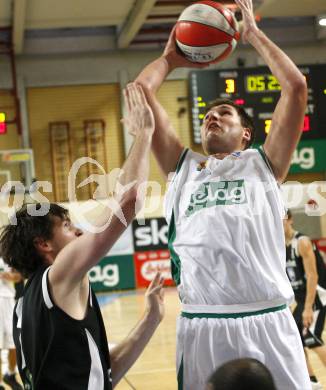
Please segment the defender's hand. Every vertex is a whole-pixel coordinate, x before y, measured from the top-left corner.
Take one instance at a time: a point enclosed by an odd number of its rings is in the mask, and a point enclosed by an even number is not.
[[[152,281],[147,289],[145,294],[146,302],[146,306],[145,310],[146,312],[146,316],[152,321],[159,323],[163,318],[165,313],[164,302],[164,289],[163,287],[164,283],[164,279],[159,272],[158,272]]]
[[[303,326],[307,331],[311,325],[313,321],[313,312],[312,308],[305,308],[302,314],[302,318]]]
[[[148,103],[141,85],[134,83],[130,83],[123,91],[125,101],[127,109],[127,114],[126,118],[122,119],[128,129],[130,134],[136,136],[145,132],[150,136],[154,133],[155,125],[154,116],[151,108]]]

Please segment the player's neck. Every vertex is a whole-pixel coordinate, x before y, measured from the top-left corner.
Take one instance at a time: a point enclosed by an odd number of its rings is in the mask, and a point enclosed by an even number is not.
[[[288,245],[292,240],[295,234],[295,231],[293,229],[288,233],[290,234],[286,234],[285,237],[286,245]]]
[[[226,152],[228,153],[217,153],[210,155],[213,157],[217,159],[222,160],[226,157],[230,155],[232,153]]]

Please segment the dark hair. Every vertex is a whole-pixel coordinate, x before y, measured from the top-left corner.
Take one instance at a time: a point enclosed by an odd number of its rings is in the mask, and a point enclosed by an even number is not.
[[[250,133],[251,133],[250,139],[247,143],[246,145],[246,149],[250,147],[253,143],[255,138],[255,126],[253,120],[247,113],[243,107],[238,105],[231,100],[229,99],[224,99],[218,98],[208,104],[206,111],[206,113],[213,108],[221,105],[226,104],[231,106],[235,108],[241,120],[241,125],[250,129]]]
[[[286,214],[288,219],[292,219],[292,213],[289,208],[288,210],[287,208]]]
[[[16,212],[17,224],[9,224],[3,227],[0,238],[0,244],[1,254],[5,262],[11,267],[18,271],[26,278],[30,277],[44,262],[44,260],[37,250],[34,244],[35,238],[42,238],[46,240],[53,238],[54,216],[58,217],[63,220],[69,217],[68,210],[56,204],[50,204],[50,208],[47,214],[43,216],[31,216],[28,212],[29,205],[25,204]],[[39,203],[33,205],[38,211],[43,205]]]
[[[226,363],[217,369],[209,379],[208,383],[211,384],[214,390],[250,390],[254,389],[277,390],[271,374],[264,364],[255,359],[247,358],[242,359],[237,359]]]

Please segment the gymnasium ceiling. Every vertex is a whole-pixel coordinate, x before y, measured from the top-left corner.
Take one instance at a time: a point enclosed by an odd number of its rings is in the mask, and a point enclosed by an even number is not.
[[[57,53],[97,52],[120,49],[146,49],[150,50],[159,49],[164,46],[171,28],[184,8],[193,2],[185,0],[37,0],[0,0],[0,42],[10,39],[10,31],[5,29],[11,27],[15,53],[19,55],[43,55]],[[280,43],[288,44],[309,43],[316,43],[320,40],[326,40],[326,27],[317,29],[316,18],[321,15],[326,15],[326,0],[253,0],[256,12],[261,18],[261,27],[274,39]],[[232,0],[220,0],[220,2],[232,3]]]

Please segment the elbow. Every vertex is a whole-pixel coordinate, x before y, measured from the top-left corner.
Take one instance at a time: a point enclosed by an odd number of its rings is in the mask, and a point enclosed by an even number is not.
[[[307,83],[305,77],[302,75],[298,75],[295,79],[291,80],[290,85],[290,90],[292,94],[293,95],[299,100],[306,104],[308,96],[308,92]]]

